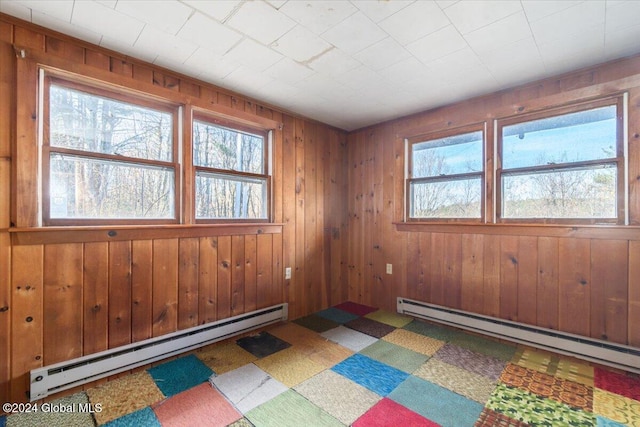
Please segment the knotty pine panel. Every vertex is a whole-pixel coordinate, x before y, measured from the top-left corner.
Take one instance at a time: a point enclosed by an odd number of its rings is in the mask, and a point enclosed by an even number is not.
[[[131,284],[131,241],[123,241],[121,242],[109,242],[109,252],[108,256],[109,266],[108,290],[109,296],[108,310],[109,314],[109,348],[113,348],[131,343],[131,309],[132,305]]]
[[[0,401],[5,402],[10,401],[11,356],[10,350],[11,348],[11,313],[10,309],[11,299],[11,291],[10,287],[11,279],[11,250],[9,233],[5,232],[0,232]]]
[[[110,298],[109,275],[109,242],[93,242],[84,244],[83,275],[83,320],[82,324],[83,330],[83,354],[90,354],[109,349],[109,304]]]
[[[186,329],[198,325],[198,293],[199,261],[199,239],[195,238],[185,238],[179,240],[179,261],[178,284],[178,329]]]

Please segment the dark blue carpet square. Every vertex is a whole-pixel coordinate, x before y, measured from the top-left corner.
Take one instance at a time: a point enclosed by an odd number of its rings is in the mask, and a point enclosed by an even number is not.
[[[391,392],[409,376],[409,374],[385,364],[360,354],[356,354],[335,365],[331,370],[384,397]]]
[[[214,372],[194,355],[189,355],[162,364],[148,369],[148,372],[154,380],[158,387],[167,398],[207,381]]]
[[[353,320],[357,319],[359,316],[337,308],[333,307],[318,312],[314,314],[337,323],[342,324],[346,323]]]
[[[6,423],[6,416],[2,415],[0,415],[0,427],[5,427]]]
[[[445,427],[473,426],[483,410],[483,405],[462,396],[449,390],[417,377],[411,376],[390,393],[387,397],[429,419]]]
[[[123,416],[103,425],[106,427],[129,427],[133,426],[156,427],[161,427],[161,424],[150,407],[146,407],[135,412]]]

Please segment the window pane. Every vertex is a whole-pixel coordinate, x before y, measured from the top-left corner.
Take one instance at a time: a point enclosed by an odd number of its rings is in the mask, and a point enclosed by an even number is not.
[[[589,169],[585,168],[546,172],[523,175],[503,175],[502,216],[506,218],[616,218],[616,184],[617,168],[613,165],[602,165]]]
[[[448,181],[442,181],[411,183],[410,189],[412,204],[410,208],[412,218],[481,218],[481,179],[477,178]]]
[[[172,135],[173,119],[171,114],[106,98],[60,86],[51,85],[50,90],[50,118],[49,125],[51,146],[160,161],[172,161]]]
[[[432,177],[473,172],[479,172],[483,170],[483,135],[480,131],[412,144],[412,178]]]
[[[150,219],[171,219],[175,217],[174,172],[171,168],[154,167],[102,160],[52,153],[50,157],[50,218],[119,219],[123,218]]]
[[[196,173],[196,218],[201,219],[267,219],[267,180],[260,178],[246,178],[200,172]]]
[[[612,158],[616,157],[617,134],[616,105],[599,108],[506,126],[502,130],[502,145],[503,149],[502,162],[505,169]]]
[[[194,121],[193,137],[194,165],[213,168],[260,174],[264,174],[264,138],[261,136],[249,134],[199,121]]]

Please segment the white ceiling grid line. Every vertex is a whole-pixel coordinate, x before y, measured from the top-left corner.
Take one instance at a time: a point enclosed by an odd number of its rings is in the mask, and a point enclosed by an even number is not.
[[[1,12],[216,85],[346,130],[351,130],[565,72],[640,53],[640,0],[287,0],[0,0]]]

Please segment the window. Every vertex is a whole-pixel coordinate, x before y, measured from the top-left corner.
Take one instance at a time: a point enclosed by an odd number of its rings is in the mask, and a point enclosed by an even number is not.
[[[410,169],[408,175],[407,187],[409,219],[455,219],[480,220],[483,215],[483,184],[484,180],[483,163],[484,132],[476,127],[459,131],[460,133],[413,138],[408,140]]]
[[[177,222],[177,178],[180,169],[177,157],[177,107],[145,100],[69,82],[50,76],[45,79],[44,106],[43,177],[43,216],[45,225],[138,223]]]
[[[498,208],[499,218],[503,219],[563,222],[602,222],[621,223],[624,219],[624,150],[622,140],[622,119],[620,102],[614,99],[560,110],[500,121],[498,125],[500,164],[497,172],[499,199]]]
[[[204,116],[196,116],[193,125],[193,162],[195,170],[195,211],[196,220],[202,222],[217,220],[269,220],[269,195],[270,179],[268,168],[268,132],[246,128],[222,122],[217,122]]]

